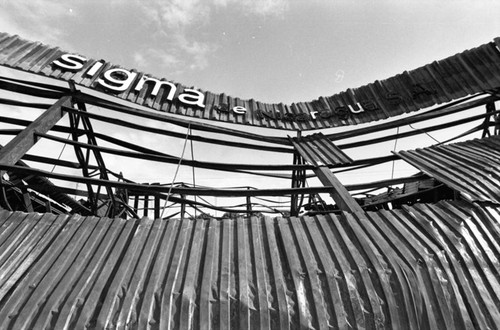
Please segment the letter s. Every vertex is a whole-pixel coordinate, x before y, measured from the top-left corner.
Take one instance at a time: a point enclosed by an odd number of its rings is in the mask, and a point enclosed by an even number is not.
[[[83,68],[83,64],[87,61],[87,59],[81,56],[73,54],[64,54],[58,59],[52,62],[54,64],[64,69],[69,70],[75,70],[75,71],[79,70]]]

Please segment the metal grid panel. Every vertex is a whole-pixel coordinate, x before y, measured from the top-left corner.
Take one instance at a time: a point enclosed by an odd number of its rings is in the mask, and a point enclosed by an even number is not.
[[[233,220],[133,220],[0,212],[0,327],[4,329],[49,328],[118,328],[185,329],[189,328],[276,329],[300,328],[381,329],[491,329],[500,327],[500,289],[499,276],[500,232],[498,228],[500,207],[454,202],[441,202],[435,205],[416,205],[399,210],[353,214],[277,219],[258,218]]]
[[[420,170],[430,176],[444,183],[450,187],[458,191],[466,198],[471,201],[491,201],[496,203],[500,203],[500,136],[495,136],[490,138],[478,139],[459,143],[419,149],[408,151],[401,151],[397,153],[400,157]]]
[[[309,102],[302,102],[289,105],[277,104],[265,104],[252,100],[242,100],[223,94],[215,94],[205,91],[205,109],[185,105],[179,102],[164,102],[167,93],[161,90],[156,98],[151,96],[151,88],[145,88],[135,92],[133,83],[126,91],[112,95],[156,110],[198,118],[249,125],[283,129],[306,130],[357,124],[378,120],[444,103],[472,94],[500,88],[500,50],[491,42],[419,68],[373,83]],[[65,53],[60,49],[29,41],[0,32],[0,65],[2,65],[67,81],[72,79],[79,85],[106,92],[97,82],[102,73],[109,69],[119,67],[106,61],[93,77],[84,74],[98,61],[90,58],[78,72],[64,71],[51,63]],[[246,116],[237,116],[233,112],[217,111],[214,106],[224,104],[230,108],[237,105],[245,106],[248,111]],[[264,110],[273,116],[260,118],[256,115],[257,109]],[[306,119],[285,120],[285,113],[300,117],[306,114]],[[187,87],[177,83],[177,95]],[[137,80],[145,74],[131,70],[137,73]],[[318,111],[314,118],[309,114]]]

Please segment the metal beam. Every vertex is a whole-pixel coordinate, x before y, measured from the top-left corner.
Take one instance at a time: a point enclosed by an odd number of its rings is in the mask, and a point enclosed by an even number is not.
[[[295,157],[304,159],[306,164],[308,163],[314,166],[313,170],[323,185],[333,187],[329,192],[331,196],[335,201],[340,210],[351,212],[363,212],[363,210],[346,189],[335,176],[328,167],[329,163],[338,164],[345,164],[352,163],[352,159],[345,154],[334,144],[323,135],[319,134],[302,138],[299,133],[296,139],[292,139],[289,135],[289,139],[296,151]],[[291,215],[295,215],[298,211],[297,201],[292,198]],[[294,181],[292,179],[292,186]]]
[[[352,213],[359,212],[364,212],[360,205],[357,203],[344,186],[340,182],[331,171],[327,166],[321,166],[314,169],[314,171],[321,182],[326,186],[330,186],[334,187],[329,193],[336,203],[340,210],[347,211]]]
[[[62,110],[62,106],[71,107],[71,96],[63,96],[34,121],[16,136],[0,150],[0,164],[11,166],[16,164],[23,156],[37,141],[36,133],[46,133],[64,116],[64,112]]]

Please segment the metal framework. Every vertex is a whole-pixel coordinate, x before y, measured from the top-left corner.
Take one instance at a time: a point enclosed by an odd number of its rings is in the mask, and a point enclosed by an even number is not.
[[[0,77],[0,135],[8,140],[0,153],[0,329],[48,328],[162,328],[363,329],[500,329],[500,230],[500,113],[495,104],[500,98],[500,40],[394,77],[311,102],[289,106],[261,104],[206,92],[209,108],[205,113],[179,102],[165,103],[151,96],[152,90],[132,87],[114,96],[95,84],[98,76],[86,75],[98,62],[89,61],[67,72],[53,62],[62,60],[61,51],[0,34],[0,64],[66,81],[70,86]],[[334,111],[338,121],[326,121],[321,111],[316,121],[286,121],[285,128],[298,129],[296,136],[269,136],[185,118],[226,121],[242,119],[229,112],[230,106],[243,104],[263,118],[252,117],[251,125],[278,128],[286,118],[306,118],[320,106]],[[393,163],[413,165],[415,175],[374,180],[365,171]],[[248,180],[238,187],[201,186],[200,171],[216,173],[218,178],[236,174]],[[237,161],[229,162],[220,156],[213,162],[194,158],[193,141],[211,150],[239,150]],[[407,116],[339,132],[306,133],[308,129],[354,124],[391,117],[399,113]],[[126,170],[134,160],[141,160],[141,174],[150,171],[154,164],[162,166],[151,182],[130,178]],[[410,137],[432,139],[435,144],[412,150],[396,150],[398,140]],[[130,131],[157,136],[153,144],[114,133]],[[252,188],[252,178],[280,180],[281,187],[267,182],[265,187]],[[357,176],[359,183],[347,185],[342,183],[344,172]],[[16,114],[19,109],[40,113],[33,121]],[[260,165],[245,154],[248,149],[262,157]],[[362,108],[367,111],[349,117],[343,104],[350,104],[354,114]],[[376,146],[387,141],[394,149],[381,152]],[[223,198],[231,202],[215,203],[209,198]],[[220,218],[207,213],[214,210],[224,213]],[[183,146],[180,153],[174,152],[174,145]],[[180,170],[191,174],[178,179]],[[167,148],[162,148],[160,140],[168,141]],[[60,155],[51,157],[50,147]],[[185,156],[190,143],[191,157]]]
[[[335,172],[353,171],[397,159],[392,156],[353,161],[343,150],[366,146],[379,142],[445,129],[468,122],[483,120],[477,127],[462,134],[469,134],[481,130],[483,137],[491,136],[490,127],[498,131],[496,120],[498,112],[495,107],[496,93],[490,93],[464,99],[405,119],[373,126],[363,133],[370,133],[434,118],[441,118],[447,115],[486,105],[486,112],[457,120],[431,126],[424,129],[347,144],[335,145],[332,141],[360,134],[358,130],[330,135],[316,134],[283,139],[277,138],[266,139],[267,145],[261,145],[265,151],[294,155],[292,165],[213,163],[179,158],[135,143],[119,140],[94,130],[92,121],[106,122],[117,127],[147,130],[163,135],[215,144],[258,149],[259,145],[204,137],[191,134],[185,135],[162,129],[152,128],[135,123],[87,111],[87,104],[134,114],[139,117],[159,117],[107,100],[99,99],[76,89],[74,83],[65,88],[2,78],[0,82],[1,88],[23,94],[57,100],[51,105],[16,101],[4,99],[0,101],[6,105],[22,107],[47,108],[34,122],[2,116],[0,122],[24,126],[21,130],[2,130],[2,134],[11,134],[15,137],[0,150],[0,169],[7,174],[2,176],[2,206],[9,209],[35,210],[33,203],[44,204],[45,209],[60,212],[78,213],[86,215],[130,217],[148,216],[161,217],[166,204],[179,205],[180,209],[174,216],[187,217],[186,212],[203,214],[205,209],[224,211],[227,217],[231,214],[282,213],[296,216],[305,212],[312,214],[336,211],[358,212],[375,207],[388,207],[392,201],[401,200],[401,195],[393,193],[377,199],[371,194],[366,195],[365,199],[353,198],[348,190],[367,189],[371,190],[390,189],[395,185],[415,183],[427,179],[420,176],[381,181],[363,185],[343,186],[337,178]],[[169,164],[272,177],[291,180],[291,189],[250,189],[226,189],[192,186],[187,182],[167,184],[155,183],[140,184],[131,181],[106,166],[104,154],[143,159]],[[55,159],[27,153],[31,147],[41,139],[51,140],[73,148],[76,162]],[[19,164],[23,160],[81,169],[81,176],[49,172]],[[201,200],[201,196],[238,196],[246,199],[242,206],[219,207]],[[268,198],[274,196],[289,197],[288,210],[278,205],[262,208],[255,198]],[[44,185],[33,181],[33,177],[48,182],[55,180],[84,184],[85,190],[70,188],[72,184]],[[260,137],[222,127],[219,134],[234,134],[255,141]],[[316,176],[323,185],[316,187],[306,187],[306,181]],[[197,126],[193,123],[197,129],[214,132],[219,129],[215,126],[205,124]],[[335,200],[335,205],[328,205],[320,196],[326,192]],[[166,116],[161,119],[184,126],[187,122]],[[21,200],[14,209],[9,202],[9,194]],[[113,144],[120,148],[98,146],[98,139]],[[34,201],[34,193],[39,197],[46,196],[47,201],[42,203]],[[64,116],[68,117],[69,126],[57,125]],[[413,191],[414,199],[420,199],[425,192]],[[68,134],[69,140],[50,133],[61,132]],[[79,203],[68,196],[74,194],[84,198]],[[58,202],[61,206],[53,210],[54,202]],[[267,146],[273,140],[277,146]],[[411,203],[412,198],[405,196],[406,200]]]

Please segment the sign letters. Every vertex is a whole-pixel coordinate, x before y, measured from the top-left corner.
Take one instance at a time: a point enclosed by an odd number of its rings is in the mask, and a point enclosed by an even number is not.
[[[197,107],[201,109],[205,109],[205,95],[201,92],[193,89],[185,88],[179,91],[177,86],[172,82],[145,76],[138,77],[138,73],[119,68],[108,69],[101,73],[104,62],[96,62],[85,70],[84,76],[94,77],[98,74],[97,84],[110,93],[120,93],[131,90],[139,94],[145,88],[150,88],[150,97],[156,98],[162,90],[163,101],[173,102],[175,98],[183,104]],[[303,122],[330,119],[345,120],[360,113],[379,110],[380,106],[376,100],[368,99],[360,101],[353,105],[348,104],[322,109],[315,109],[308,112],[295,113],[257,109],[253,112],[254,117],[261,120],[277,120],[287,122]],[[72,54],[63,54],[57,60],[53,61],[54,65],[63,70],[75,72],[82,70],[88,60],[80,55]],[[218,113],[231,113],[235,116],[246,116],[248,112],[246,108],[242,106],[231,107],[226,103],[212,105],[212,110]],[[428,97],[436,92],[420,84],[414,84],[411,97],[414,102]],[[405,97],[397,92],[387,92],[381,99],[392,106],[397,106],[405,102]]]

